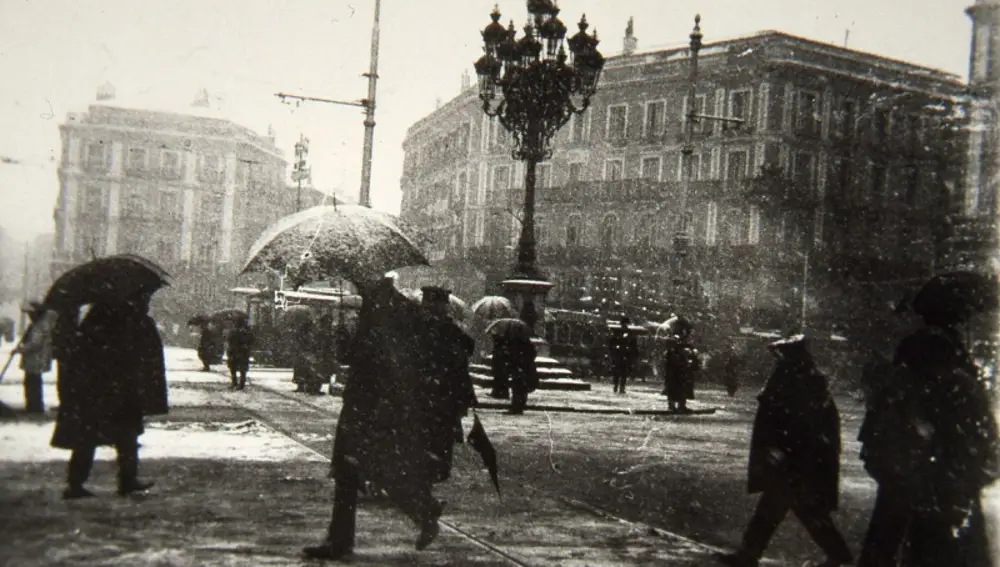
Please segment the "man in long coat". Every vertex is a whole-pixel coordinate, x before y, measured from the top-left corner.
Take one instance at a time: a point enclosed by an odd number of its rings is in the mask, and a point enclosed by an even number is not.
[[[627,382],[632,373],[638,357],[638,347],[636,338],[629,328],[630,320],[624,316],[620,321],[620,327],[611,330],[611,335],[608,342],[613,382],[613,392],[625,394]]]
[[[60,368],[57,383],[60,405],[51,446],[72,450],[68,468],[68,485],[63,495],[66,500],[94,496],[84,486],[90,475],[96,446],[110,445],[116,447],[118,466],[118,494],[125,495],[150,488],[153,483],[138,480],[138,438],[144,431],[143,416],[164,414],[168,412],[167,389],[162,343],[154,322],[148,314],[150,294],[144,294],[117,305],[95,304],[77,330],[71,313],[61,313],[59,346],[57,353]]]
[[[225,348],[225,345],[222,330],[218,323],[211,321],[206,321],[200,325],[200,332],[199,343],[197,349],[198,356],[203,365],[202,371],[206,372],[211,370],[211,365],[221,363]]]
[[[944,565],[985,567],[992,566],[980,498],[981,490],[998,477],[998,433],[988,394],[977,378],[977,370],[956,328],[962,317],[942,312],[923,315],[925,326],[905,338],[896,349],[893,373],[870,405],[859,436],[867,471],[880,484],[859,566],[896,565],[901,557],[904,565],[918,567]]]
[[[718,556],[724,564],[741,567],[756,567],[774,533],[789,511],[794,512],[811,536],[827,555],[826,567],[847,564],[852,561],[852,555],[843,537],[832,522],[831,513],[837,509],[839,488],[839,461],[841,446],[839,415],[825,378],[815,367],[803,335],[772,343],[771,347],[778,359],[775,369],[758,398],[759,406],[753,426],[748,467],[748,491],[761,494],[756,510],[744,534],[741,548],[735,553]]]
[[[38,302],[32,302],[22,309],[28,313],[31,322],[20,344],[14,352],[21,355],[20,367],[24,372],[23,388],[25,400],[25,408],[27,413],[45,413],[42,375],[51,370],[52,354],[51,335],[55,312],[48,310]]]
[[[694,386],[695,376],[700,368],[700,363],[696,350],[690,342],[691,328],[686,324],[681,324],[674,336],[669,339],[664,357],[665,391],[671,411],[687,411],[687,400],[694,399]]]
[[[444,506],[433,496],[432,486],[450,473],[450,463],[443,459],[443,445],[454,444],[456,412],[462,411],[465,402],[456,402],[441,391],[456,391],[451,383],[433,377],[426,361],[465,352],[465,346],[450,345],[442,350],[438,332],[424,332],[443,323],[394,289],[392,279],[387,278],[378,283],[358,286],[363,302],[349,357],[350,377],[343,392],[343,406],[337,425],[331,466],[335,485],[332,517],[325,540],[321,545],[303,549],[309,558],[338,559],[350,554],[354,547],[357,498],[363,479],[387,496],[389,501],[420,528],[415,548],[422,550],[435,539],[439,531],[438,520]],[[461,363],[455,360],[436,369],[448,374]]]

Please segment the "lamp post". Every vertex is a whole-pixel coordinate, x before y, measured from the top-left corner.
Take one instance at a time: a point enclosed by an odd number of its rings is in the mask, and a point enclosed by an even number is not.
[[[553,0],[527,0],[529,21],[524,28],[524,35],[517,41],[513,20],[507,29],[499,22],[501,14],[496,6],[490,16],[492,21],[482,32],[485,53],[475,64],[483,112],[498,121],[514,138],[513,158],[525,163],[523,218],[513,276],[503,283],[505,293],[515,302],[525,322],[535,328],[542,319],[544,296],[552,286],[544,277],[537,265],[534,221],[536,180],[536,164],[552,156],[551,138],[574,115],[586,110],[595,91],[605,59],[597,50],[598,38],[585,33],[589,26],[584,15],[578,25],[580,31],[565,41],[570,51],[568,57],[564,45],[567,28],[558,18],[559,9]]]
[[[292,177],[297,184],[295,212],[301,211],[301,193],[303,181],[310,179],[311,175],[310,169],[307,165],[305,157],[308,153],[309,139],[300,134],[300,140],[294,145],[296,162],[293,167]]]

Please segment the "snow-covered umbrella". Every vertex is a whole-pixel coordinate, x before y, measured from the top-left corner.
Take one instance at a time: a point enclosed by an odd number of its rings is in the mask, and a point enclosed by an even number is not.
[[[506,298],[501,296],[485,296],[472,305],[471,310],[474,316],[480,319],[488,321],[508,317],[512,318],[518,315],[516,310],[512,303]]]
[[[416,230],[394,215],[359,206],[338,205],[315,207],[281,218],[266,230],[251,247],[241,273],[275,270],[288,273],[295,280],[319,279],[340,276],[357,285],[377,282],[393,269],[415,265],[429,265],[421,249],[421,238]]]
[[[530,339],[533,334],[533,329],[526,323],[520,319],[514,318],[502,318],[494,321],[485,329],[485,335],[495,338],[520,339],[526,338]]]
[[[48,291],[43,302],[46,306],[58,309],[62,307],[78,307],[85,304],[96,303],[112,303],[119,302],[143,293],[153,293],[168,284],[169,274],[161,267],[147,258],[132,254],[120,254],[92,260],[74,267],[57,278]]]

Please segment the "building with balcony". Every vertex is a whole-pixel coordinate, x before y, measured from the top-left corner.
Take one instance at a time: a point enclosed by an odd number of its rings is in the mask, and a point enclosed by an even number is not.
[[[70,113],[60,128],[63,143],[59,172],[60,189],[55,211],[55,237],[52,268],[54,278],[70,267],[91,258],[120,253],[136,253],[160,263],[173,277],[172,284],[154,297],[153,314],[168,332],[165,338],[186,336],[185,321],[196,312],[225,308],[235,301],[228,293],[252,243],[269,224],[295,210],[296,190],[286,184],[286,160],[275,146],[273,133],[263,136],[228,120],[207,116],[207,94],[202,90],[188,115],[117,106],[112,86],[105,85],[98,91],[98,101],[83,113]],[[318,203],[325,197],[313,188],[303,188],[303,207]]]
[[[540,266],[554,284],[549,305],[628,312],[638,318],[661,320],[671,312],[708,311],[727,324],[781,327],[846,324],[836,319],[853,301],[880,306],[932,271],[952,213],[965,199],[962,180],[964,139],[953,126],[954,109],[965,87],[960,78],[944,72],[773,31],[704,45],[700,53],[696,96],[688,100],[689,54],[687,47],[651,52],[636,51],[630,25],[623,54],[608,58],[590,109],[576,116],[555,136],[553,159],[538,166],[537,238]],[[437,244],[430,257],[435,270],[414,272],[472,298],[496,291],[513,264],[523,192],[523,166],[511,159],[509,133],[482,112],[476,89],[464,82],[461,94],[412,126],[404,142],[401,215],[427,230]],[[742,119],[738,127],[708,120],[693,123],[694,146],[688,202],[690,254],[698,273],[693,282],[673,272],[674,241],[684,174],[681,150],[685,118],[693,105],[698,113]]]

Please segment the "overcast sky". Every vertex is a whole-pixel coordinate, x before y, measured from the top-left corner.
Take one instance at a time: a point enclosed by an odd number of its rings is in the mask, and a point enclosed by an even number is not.
[[[280,91],[353,101],[365,97],[374,0],[0,0],[0,155],[21,160],[21,165],[0,164],[0,225],[17,239],[53,231],[52,211],[59,188],[55,170],[60,146],[58,127],[68,112],[84,110],[94,99],[97,86],[110,80],[122,102],[180,111],[189,105],[199,87],[208,89],[218,113],[263,133],[272,124],[287,158],[300,132],[309,137],[315,186],[358,193],[363,133],[362,109],[322,104],[282,105],[273,95]],[[618,54],[627,19],[633,15],[640,50],[686,43],[695,11],[701,12],[705,42],[772,29],[842,45],[848,29],[850,47],[949,71],[967,77],[971,25],[963,10],[972,0],[707,0],[700,2],[685,0],[561,0],[561,17],[572,31],[582,12],[598,31],[604,55]],[[398,212],[403,137],[408,126],[434,109],[437,100],[447,101],[458,93],[462,74],[481,53],[480,31],[488,22],[493,0],[383,0],[372,197],[375,208]],[[512,17],[519,28],[525,23],[525,1],[505,0],[498,2],[506,23]]]

